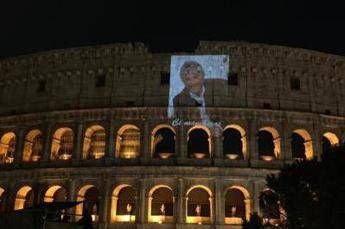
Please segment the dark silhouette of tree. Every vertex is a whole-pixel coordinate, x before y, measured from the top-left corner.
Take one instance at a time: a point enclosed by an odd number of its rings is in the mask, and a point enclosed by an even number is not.
[[[323,154],[320,161],[316,159],[310,160],[298,160],[293,163],[282,168],[279,174],[267,176],[267,186],[275,192],[278,196],[280,204],[286,213],[287,219],[287,224],[288,228],[310,228],[314,229],[323,228],[345,228],[345,145],[333,148]]]

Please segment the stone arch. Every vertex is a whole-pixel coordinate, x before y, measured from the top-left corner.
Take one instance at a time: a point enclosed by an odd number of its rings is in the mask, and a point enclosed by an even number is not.
[[[243,219],[245,219],[249,222],[251,211],[251,199],[250,194],[247,189],[241,186],[234,185],[226,189],[225,196],[225,223],[228,224],[241,224],[243,223]]]
[[[113,191],[111,205],[111,221],[114,222],[126,222],[131,223],[135,222],[136,218],[136,209],[137,211],[136,200],[137,199],[136,190],[131,185],[127,184],[121,184],[116,187]]]
[[[198,124],[189,129],[187,133],[187,145],[188,149],[187,149],[189,157],[193,157],[199,159],[201,159],[207,157],[211,157],[211,131],[206,126],[200,125]]]
[[[313,148],[311,135],[304,129],[297,129],[293,131],[292,136],[291,144],[292,152],[292,157],[295,158],[305,158],[309,160],[313,158]]]
[[[331,151],[332,148],[339,145],[339,139],[336,134],[335,134],[331,132],[325,132],[322,136],[322,151],[323,153]]]
[[[14,210],[18,210],[23,209],[27,207],[31,207],[33,205],[34,197],[33,189],[29,186],[23,186],[17,191],[14,206]]]
[[[213,200],[212,191],[207,187],[203,185],[195,185],[188,189],[186,193],[186,222],[188,223],[199,224],[208,224],[212,223],[213,211],[212,207],[213,205]]]
[[[81,217],[83,215],[84,211],[88,211],[89,215],[90,213],[92,218],[93,223],[98,221],[99,211],[99,190],[93,185],[89,184],[87,185],[82,186],[78,192],[77,199],[78,202],[82,201],[82,203],[78,204],[76,207],[76,213],[77,219]]]
[[[6,207],[6,202],[5,195],[6,197],[5,189],[1,187],[0,188],[0,213],[5,211]]]
[[[16,143],[17,139],[15,133],[13,132],[8,132],[4,134],[3,135],[0,140],[0,162],[1,164],[8,163],[13,163],[15,154]]]
[[[63,127],[56,130],[53,136],[51,150],[51,160],[69,160],[72,158],[73,144],[74,134],[72,129],[68,127]]]
[[[141,136],[140,129],[136,126],[131,124],[127,124],[125,125],[124,125],[118,130],[116,140],[116,157],[130,159],[138,157],[140,153],[140,134]]]
[[[175,148],[176,132],[172,126],[165,124],[161,124],[156,126],[153,130],[151,134],[151,156],[154,157],[158,157],[162,159],[165,159],[171,157],[175,152]]]
[[[158,223],[173,223],[174,221],[174,200],[173,191],[169,186],[165,185],[156,185],[149,191],[148,196],[148,216],[149,222]]]
[[[104,157],[105,153],[106,137],[105,128],[100,125],[93,125],[89,127],[88,127],[85,132],[83,144],[83,149],[82,158],[85,159],[98,159]]]
[[[25,137],[24,143],[23,156],[23,161],[39,161],[42,155],[43,151],[43,135],[41,130],[37,129],[32,129],[34,130],[30,130]]]
[[[247,139],[245,130],[240,126],[236,124],[232,124],[225,127],[223,133],[223,154],[230,159],[234,159],[239,158],[246,159],[247,157]],[[232,130],[237,131],[233,134],[229,134],[227,137],[226,133]],[[232,141],[235,141],[235,144],[231,144]],[[241,151],[236,153],[235,155],[236,151]],[[237,132],[238,134],[235,133]]]
[[[44,197],[44,202],[50,203],[51,202],[61,202],[66,201],[67,197],[67,193],[65,188],[59,185],[54,185],[50,187],[46,190]]]
[[[279,134],[277,130],[273,127],[263,127],[259,129],[258,135],[258,145],[259,157],[264,160],[269,161],[273,159],[279,159],[281,155],[281,139]],[[259,136],[261,135],[259,134],[265,132],[270,134],[265,136]],[[261,140],[260,137],[264,137]],[[270,135],[272,137],[267,137]]]

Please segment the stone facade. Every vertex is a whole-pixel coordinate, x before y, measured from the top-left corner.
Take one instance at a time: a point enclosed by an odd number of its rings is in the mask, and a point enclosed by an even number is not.
[[[82,188],[87,185],[96,187],[99,192],[98,228],[209,228],[211,224],[217,228],[227,228],[224,205],[227,191],[233,187],[245,190],[246,215],[257,211],[260,215],[259,195],[265,188],[265,178],[267,174],[276,173],[281,166],[292,161],[291,136],[292,132],[301,133],[311,151],[311,156],[321,158],[323,136],[336,136],[337,140],[328,139],[335,144],[345,138],[345,58],[338,56],[300,49],[236,42],[201,42],[194,54],[226,54],[230,56],[230,70],[238,75],[238,85],[225,85],[219,89],[222,93],[214,94],[214,102],[207,107],[213,118],[220,120],[225,127],[238,126],[242,128],[246,154],[242,160],[230,160],[224,156],[222,138],[209,135],[211,148],[210,157],[202,159],[189,158],[187,151],[188,131],[190,127],[182,126],[173,127],[175,134],[175,156],[164,160],[152,157],[152,132],[159,125],[172,125],[167,116],[169,85],[161,84],[161,72],[169,72],[171,53],[150,53],[142,43],[128,44],[118,44],[53,51],[7,59],[0,61],[0,137],[9,132],[14,133],[17,138],[13,162],[0,165],[0,194],[7,210],[13,209],[21,187],[28,186],[33,190],[35,203],[42,202],[49,187],[59,185],[67,189],[67,200],[79,200]],[[174,216],[172,222],[159,224],[150,221],[150,190],[157,186],[166,186],[172,190],[174,202]],[[195,187],[201,187],[209,192],[211,216],[206,226],[189,223],[187,213],[188,192]],[[118,223],[112,215],[114,210],[113,202],[117,195],[114,190],[124,184],[134,187],[136,204],[135,223]],[[118,132],[121,127],[128,124],[135,125],[140,130],[140,148],[138,158],[126,159],[117,156]],[[86,129],[94,124],[104,127],[106,139],[104,156],[97,160],[83,159],[83,146]],[[71,160],[51,160],[52,139],[56,130],[61,127],[69,127],[73,132],[73,151]],[[26,135],[32,129],[40,129],[43,137],[43,150],[40,161],[22,161]],[[274,130],[277,134],[272,134],[276,142],[275,147],[280,150],[275,160],[269,161],[262,160],[258,152],[258,131],[264,128]],[[185,118],[193,119],[189,107],[179,109]],[[301,87],[297,90],[291,90],[291,79],[298,79]]]

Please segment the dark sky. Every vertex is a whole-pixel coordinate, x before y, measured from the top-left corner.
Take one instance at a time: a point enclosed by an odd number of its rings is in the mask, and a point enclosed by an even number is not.
[[[74,0],[8,0],[9,3],[0,5],[0,57],[4,57],[51,49],[117,42],[136,41],[141,41],[148,45],[152,51],[192,51],[197,45],[199,40],[237,40],[281,45],[318,50],[336,54],[345,55],[345,10],[338,2],[326,1],[322,4],[316,1],[254,0],[238,0],[208,1],[204,0],[194,1],[173,1],[165,0],[157,1],[111,0],[107,1],[103,0],[84,1]]]

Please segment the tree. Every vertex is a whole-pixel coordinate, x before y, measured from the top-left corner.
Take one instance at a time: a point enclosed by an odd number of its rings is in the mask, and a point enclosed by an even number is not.
[[[277,194],[279,199],[279,203],[286,212],[288,228],[310,228],[314,229],[323,228],[345,228],[345,146],[343,145],[324,153],[320,161],[316,159],[310,160],[299,160],[282,168],[279,174],[276,175],[272,174],[267,177],[267,186]]]

